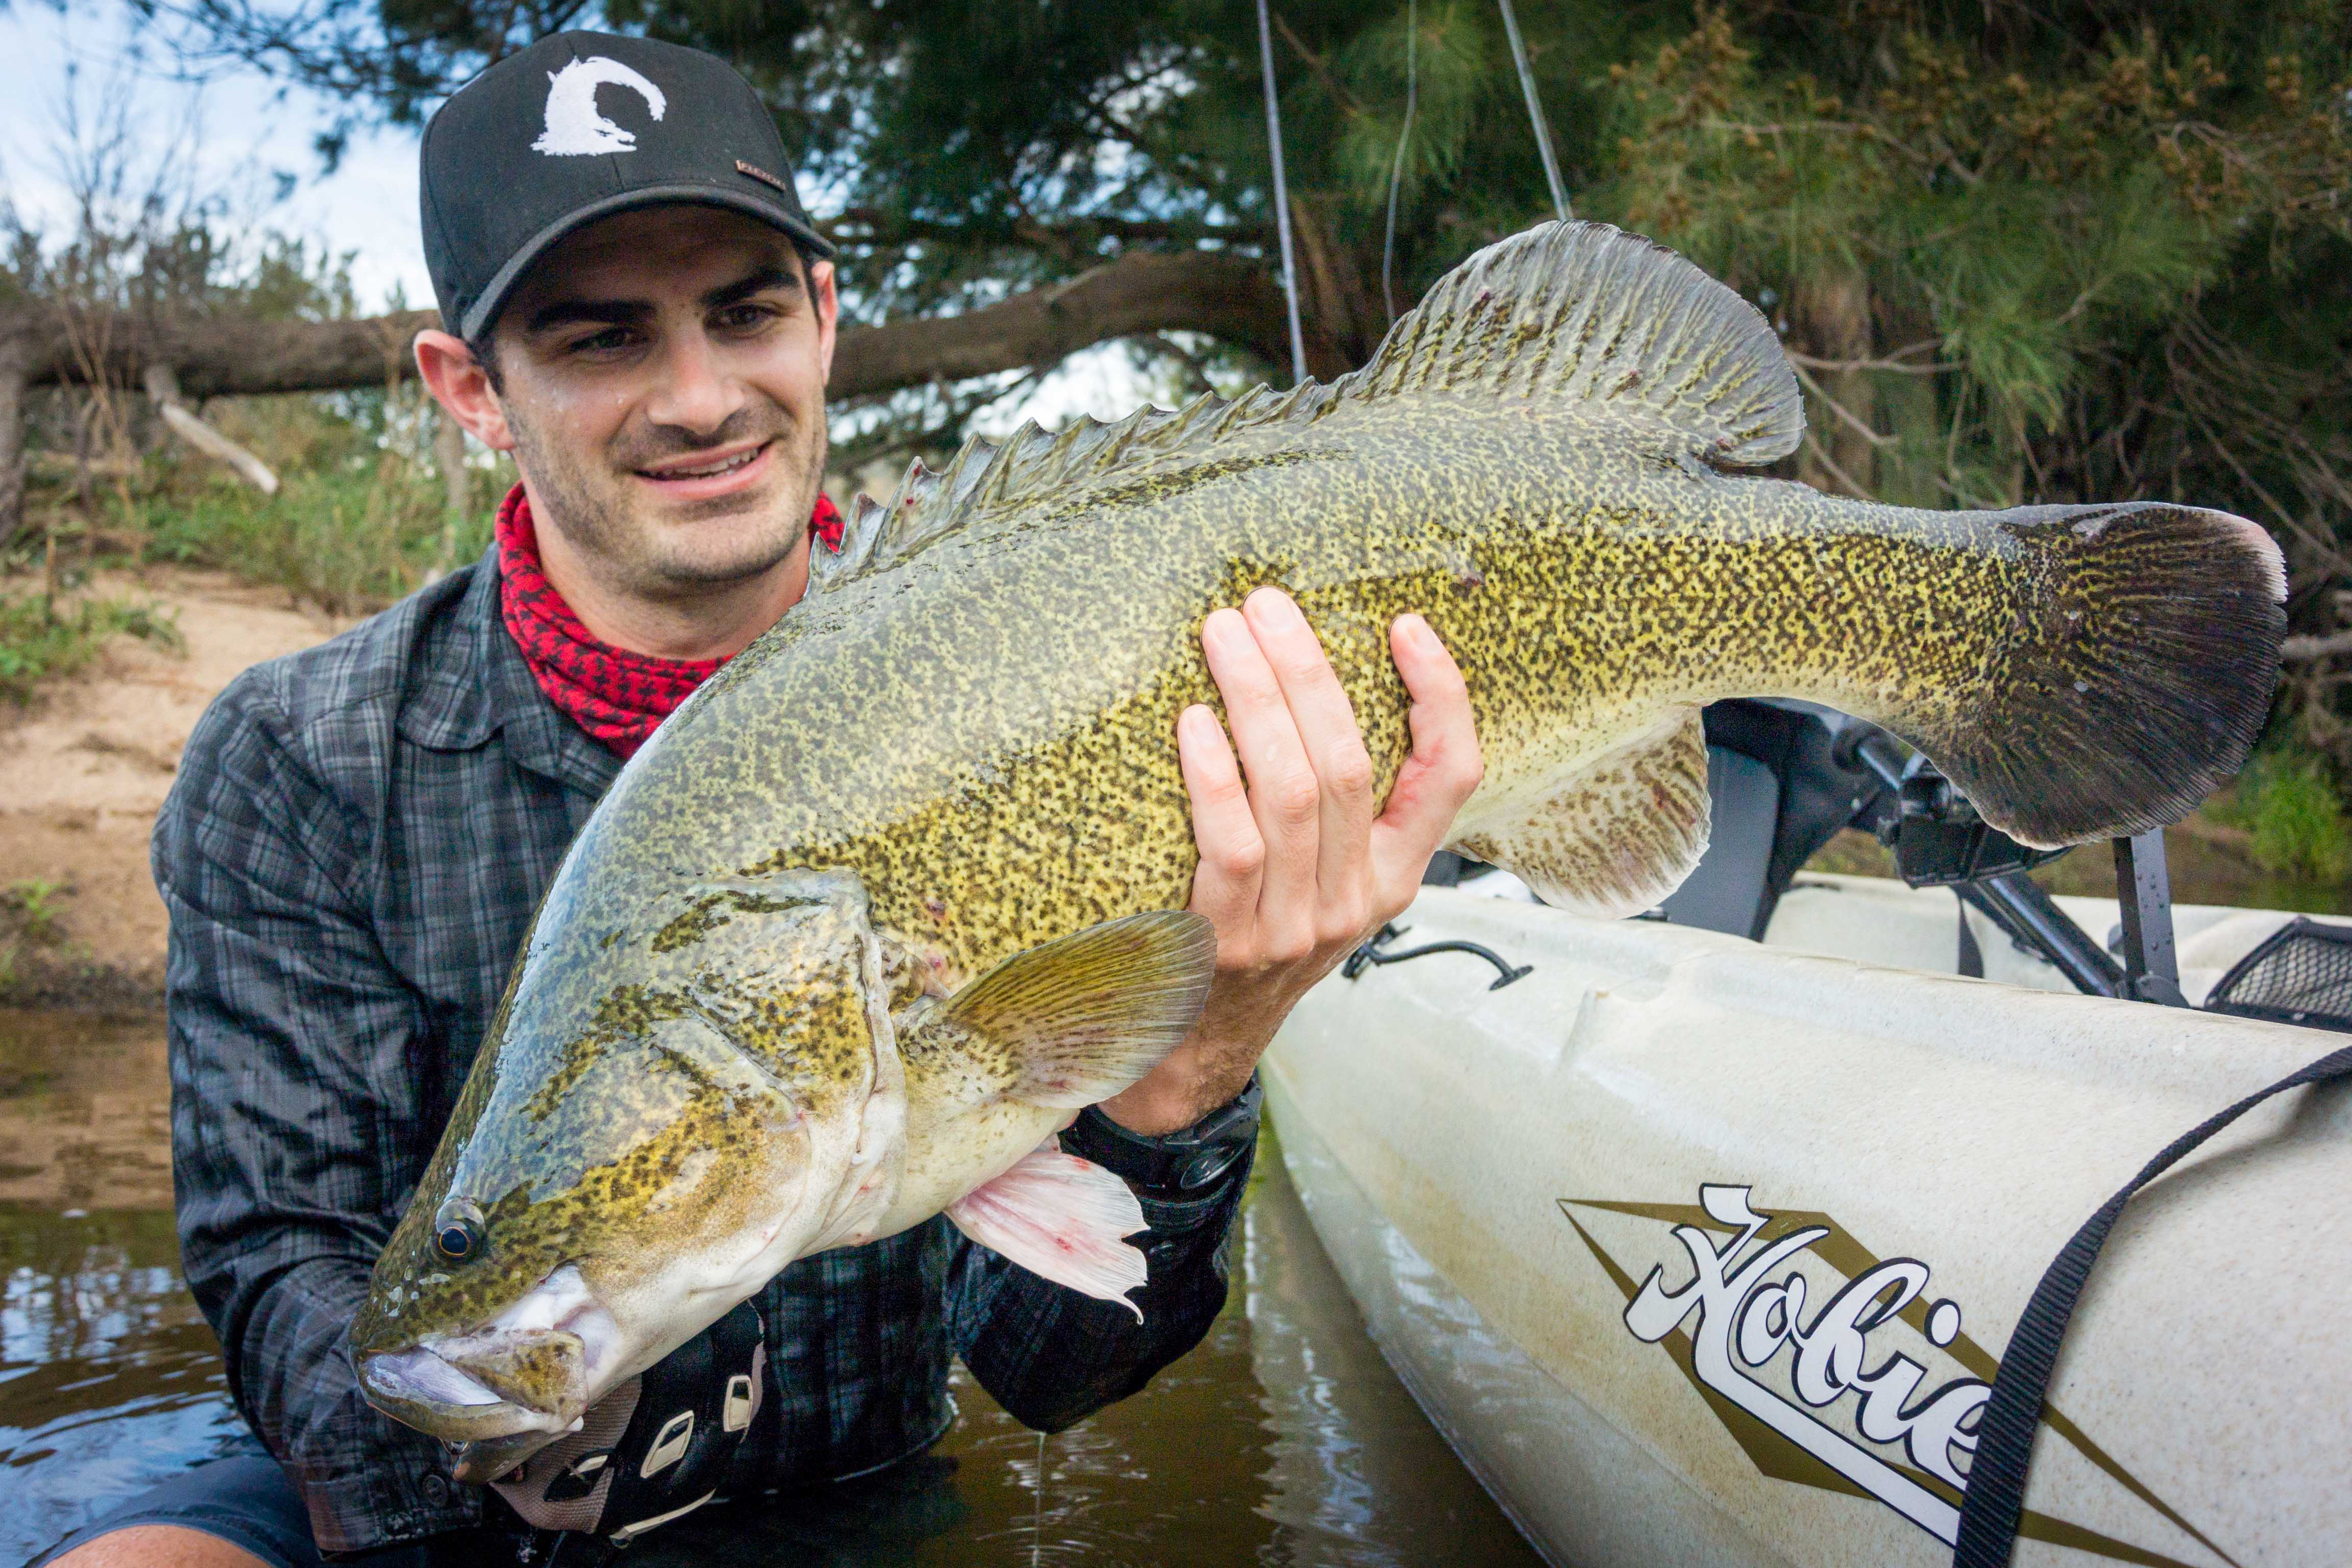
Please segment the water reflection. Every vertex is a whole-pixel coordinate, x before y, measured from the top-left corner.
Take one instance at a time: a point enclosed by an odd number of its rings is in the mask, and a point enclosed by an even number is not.
[[[0,1008],[0,1201],[62,1209],[168,1209],[172,1201],[169,1163],[169,1095],[161,1022],[144,1015],[121,1017]]]
[[[1247,1218],[1252,1361],[1274,1438],[1262,1511],[1314,1546],[1274,1561],[1371,1565],[1462,1563],[1536,1567],[1538,1560],[1444,1443],[1379,1352],[1331,1260],[1322,1248],[1269,1134],[1259,1157],[1275,1170],[1255,1194]]]
[[[1008,1416],[958,1367],[954,1387],[963,1417],[931,1456],[883,1476],[699,1513],[650,1538],[628,1554],[642,1568],[1087,1563],[1329,1565],[1344,1568],[1444,1561],[1515,1564],[1536,1562],[1388,1372],[1318,1246],[1269,1142],[1234,1253],[1234,1289],[1206,1341],[1142,1394],[1045,1441]],[[216,1347],[180,1280],[170,1215],[162,1036],[152,1020],[103,1021],[0,1011],[0,1563],[24,1560],[120,1500],[197,1462],[250,1443],[226,1399]]]
[[[168,1211],[99,1211],[73,1215],[9,1204],[0,1207],[0,1561],[21,1561],[83,1522],[107,1500],[126,1496],[244,1441],[244,1429],[227,1402],[215,1342],[178,1278],[176,1244]]]

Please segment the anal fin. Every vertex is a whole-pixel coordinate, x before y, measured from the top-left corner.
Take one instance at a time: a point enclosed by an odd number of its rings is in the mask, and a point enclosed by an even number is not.
[[[1454,848],[1513,871],[1550,905],[1605,918],[1623,917],[1652,908],[1678,887],[1696,865],[1708,842],[1710,818],[1705,734],[1696,709],[1676,709],[1651,730],[1520,801],[1490,811],[1454,841]]]
[[[1031,1152],[1000,1175],[950,1205],[945,1213],[965,1236],[1045,1279],[1091,1297],[1125,1305],[1142,1321],[1141,1309],[1127,1299],[1127,1292],[1147,1283],[1148,1267],[1143,1254],[1122,1238],[1149,1228],[1139,1202],[1125,1183],[1106,1169],[1047,1145]]]

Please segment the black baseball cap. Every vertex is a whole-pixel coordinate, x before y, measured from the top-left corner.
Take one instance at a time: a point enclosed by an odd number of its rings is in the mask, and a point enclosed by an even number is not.
[[[548,37],[488,68],[442,105],[425,128],[421,149],[421,216],[425,254],[445,327],[471,342],[487,330],[530,265],[566,233],[614,213],[668,203],[713,204],[766,221],[822,258],[835,253],[805,216],[775,121],[747,81],[728,63],[706,52],[656,40],[569,30]]]

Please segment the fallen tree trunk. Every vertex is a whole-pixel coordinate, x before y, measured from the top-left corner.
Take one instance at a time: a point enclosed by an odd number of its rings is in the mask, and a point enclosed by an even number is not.
[[[828,391],[835,401],[1053,363],[1081,349],[1113,339],[1170,331],[1202,332],[1282,363],[1286,331],[1280,289],[1255,261],[1229,253],[1195,250],[1167,254],[1138,250],[1127,253],[1067,281],[1024,291],[998,303],[954,316],[920,318],[843,332]],[[409,345],[418,331],[440,324],[436,311],[416,310],[342,321],[263,321],[230,316],[121,320],[108,334],[103,370],[110,384],[142,391],[145,366],[161,363],[174,367],[182,391],[190,398],[371,388],[415,374]],[[15,329],[31,343],[28,380],[37,385],[78,381],[81,374],[58,322],[32,314],[0,323],[0,342]],[[1309,337],[1309,368],[1326,377],[1350,368],[1343,353],[1319,333]]]
[[[915,319],[844,332],[827,390],[834,399],[877,395],[924,383],[949,383],[1008,370],[1046,366],[1097,342],[1169,331],[1201,332],[1283,363],[1287,360],[1286,330],[1281,289],[1255,262],[1223,253],[1194,251],[1168,255],[1136,250],[1061,284],[1027,290],[997,304],[955,316]],[[1309,369],[1326,377],[1351,367],[1328,341],[1317,335],[1309,339]]]

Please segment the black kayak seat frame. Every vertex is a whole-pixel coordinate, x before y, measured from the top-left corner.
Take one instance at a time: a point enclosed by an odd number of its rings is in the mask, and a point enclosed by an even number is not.
[[[2160,829],[2112,841],[2121,921],[2104,943],[2070,917],[2029,874],[2062,852],[2030,849],[1985,823],[1962,794],[1925,758],[1873,724],[1812,703],[1761,699],[1717,702],[1705,710],[1716,818],[1723,826],[1689,881],[1660,907],[1664,919],[1761,940],[1779,901],[1805,863],[1844,827],[1867,830],[1894,851],[1898,875],[1912,887],[1949,887],[1958,901],[1956,970],[1980,978],[1983,954],[1965,909],[1974,909],[2021,950],[2053,965],[2082,994],[2175,1006],[2189,1005],[2180,987],[2167,853]],[[2299,918],[2265,941],[2211,988],[2202,1009],[2352,1033],[2352,930]],[[1759,817],[1770,823],[1768,850],[1757,849]]]

